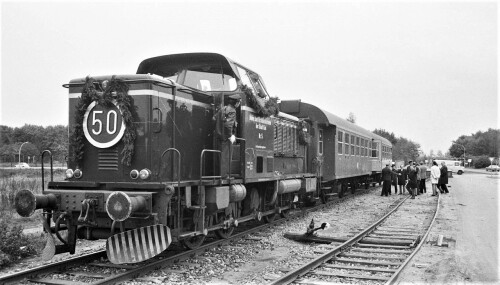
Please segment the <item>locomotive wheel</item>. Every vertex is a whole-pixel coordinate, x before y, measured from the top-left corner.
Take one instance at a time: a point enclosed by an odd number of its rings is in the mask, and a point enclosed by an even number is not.
[[[233,233],[235,228],[234,227],[230,227],[226,229],[221,229],[215,230],[215,232],[216,236],[222,239],[226,239],[230,237]],[[216,214],[215,217],[216,221],[216,225],[217,224],[221,223],[224,219],[224,218],[221,214],[220,216]]]
[[[216,236],[222,239],[226,239],[230,237],[233,233],[235,228],[233,227],[231,227],[227,229],[219,229],[215,231]]]
[[[276,214],[269,214],[271,215],[267,215],[263,217],[265,223],[272,223],[275,219],[276,218]]]
[[[344,196],[345,184],[346,183],[342,183],[340,189],[340,191],[338,193],[338,197],[341,198]]]
[[[351,194],[355,194],[355,192],[357,184],[356,182],[352,183],[351,184],[351,189],[350,187]]]
[[[259,192],[257,188],[253,187],[249,192],[249,193],[243,202],[244,207],[243,216],[248,215],[257,211],[258,211],[260,204],[260,197]]]
[[[286,210],[282,210],[280,214],[281,217],[283,218],[287,218],[289,215],[290,210],[288,209]]]
[[[195,249],[201,246],[203,243],[206,237],[205,235],[200,235],[196,236],[182,240],[181,239],[181,243],[185,248],[190,249]]]

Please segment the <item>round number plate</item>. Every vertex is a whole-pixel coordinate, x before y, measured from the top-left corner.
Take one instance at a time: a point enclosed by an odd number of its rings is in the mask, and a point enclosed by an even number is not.
[[[83,130],[86,138],[93,146],[100,148],[108,148],[116,144],[123,136],[125,130],[125,126],[120,109],[114,104],[110,109],[98,104],[95,100],[88,107],[83,120]]]

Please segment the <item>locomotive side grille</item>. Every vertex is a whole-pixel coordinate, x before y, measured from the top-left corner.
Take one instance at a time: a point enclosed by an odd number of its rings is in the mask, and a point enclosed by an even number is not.
[[[118,151],[115,147],[110,149],[99,149],[98,152],[98,169],[101,170],[112,170],[117,171],[118,169]]]

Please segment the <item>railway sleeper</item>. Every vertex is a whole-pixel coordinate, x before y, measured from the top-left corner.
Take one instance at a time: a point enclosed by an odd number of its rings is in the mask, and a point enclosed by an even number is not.
[[[345,278],[360,279],[369,280],[386,281],[390,279],[390,277],[386,277],[370,275],[358,275],[352,274],[336,273],[332,273],[332,272],[316,270],[312,272],[317,275],[327,276],[331,276]]]
[[[352,270],[356,270],[367,271],[376,272],[393,273],[397,271],[397,269],[392,269],[377,267],[357,266],[348,266],[337,264],[323,264],[322,266],[330,268],[341,269]]]
[[[395,263],[397,262],[380,261],[370,260],[361,260],[342,258],[335,258],[331,260],[333,261],[342,263],[357,264],[372,265],[391,266],[399,267],[402,263],[401,262]]]
[[[383,255],[376,255],[362,254],[364,255],[358,254],[346,253],[342,253],[338,256],[341,257],[351,258],[368,259],[372,259],[391,260],[404,260],[407,258],[405,257],[399,257]]]
[[[405,250],[397,250],[383,249],[379,249],[361,248],[356,248],[354,247],[349,250],[357,252],[376,253],[395,254],[403,255],[407,255],[412,253],[411,251]]]

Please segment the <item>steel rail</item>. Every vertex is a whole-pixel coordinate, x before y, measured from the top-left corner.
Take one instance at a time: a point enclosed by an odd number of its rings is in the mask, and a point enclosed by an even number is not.
[[[10,284],[17,283],[22,280],[26,278],[30,278],[39,274],[56,271],[59,269],[64,268],[70,266],[79,265],[89,261],[98,259],[102,257],[106,257],[106,251],[102,250],[97,252],[91,253],[61,261],[41,266],[31,269],[4,276],[0,278],[0,284]]]
[[[356,235],[337,247],[313,260],[307,264],[301,267],[291,271],[285,275],[280,278],[273,281],[268,284],[288,284],[294,281],[298,277],[303,275],[311,271],[322,264],[331,259],[335,256],[356,243],[362,239],[370,233],[379,225],[383,222],[405,202],[410,196],[407,196],[400,202],[390,211],[377,221]]]
[[[387,285],[391,284],[395,284],[396,281],[403,269],[408,265],[411,260],[420,250],[423,245],[424,245],[429,234],[438,215],[441,199],[441,195],[439,195],[435,213],[433,218],[425,234],[418,245],[397,270],[385,284]]]

